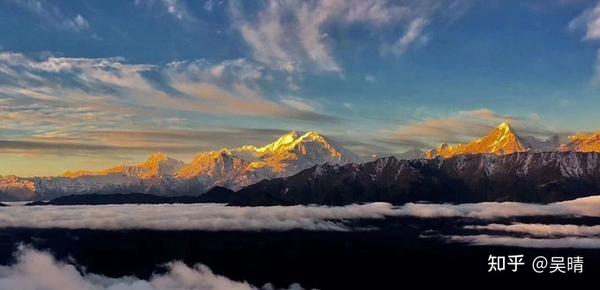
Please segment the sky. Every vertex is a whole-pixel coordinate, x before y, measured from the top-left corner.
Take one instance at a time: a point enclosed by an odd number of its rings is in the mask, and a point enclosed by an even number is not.
[[[119,164],[140,162],[158,150],[187,161],[199,152],[248,144],[263,145],[290,131],[318,131],[359,154],[400,153],[414,148],[427,149],[443,142],[460,143],[479,137],[506,120],[521,134],[541,137],[599,131],[600,123],[600,2],[580,0],[483,1],[471,0],[355,0],[265,1],[97,0],[67,1],[0,0],[0,175],[57,175],[71,169],[102,169]]]

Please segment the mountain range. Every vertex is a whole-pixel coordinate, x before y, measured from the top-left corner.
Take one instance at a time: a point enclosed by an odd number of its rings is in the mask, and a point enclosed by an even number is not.
[[[68,171],[61,176],[49,177],[34,177],[0,176],[0,200],[47,200],[66,195],[89,194],[143,193],[165,196],[196,195],[202,194],[214,187],[222,187],[240,192],[240,196],[247,192],[282,193],[274,184],[286,185],[287,191],[297,187],[289,187],[286,182],[298,182],[302,180],[303,184],[310,184],[311,180],[304,180],[297,176],[302,176],[313,170],[309,175],[319,176],[318,172],[340,172],[340,177],[345,170],[350,170],[352,176],[357,176],[358,172],[369,172],[367,176],[378,176],[380,163],[399,162],[394,175],[387,182],[405,180],[401,188],[414,186],[417,180],[431,189],[418,188],[417,193],[423,190],[433,192],[447,174],[452,181],[457,168],[444,173],[444,177],[428,179],[438,164],[447,164],[454,162],[465,168],[469,168],[472,172],[461,171],[461,180],[464,174],[474,175],[498,172],[496,164],[504,164],[505,157],[511,160],[513,154],[528,162],[563,164],[557,170],[561,172],[577,171],[581,163],[578,159],[570,169],[564,158],[596,158],[594,154],[586,155],[569,155],[578,152],[600,152],[600,134],[578,135],[571,137],[567,144],[560,144],[558,136],[543,141],[531,136],[520,137],[508,123],[502,123],[487,135],[470,143],[451,146],[444,143],[435,149],[424,152],[417,149],[407,151],[392,158],[381,158],[365,164],[356,154],[315,132],[302,134],[291,132],[264,146],[249,145],[236,148],[200,153],[188,163],[170,157],[162,153],[153,154],[145,162],[135,165],[124,165],[99,171]],[[330,190],[356,194],[368,192],[374,184],[360,183],[352,188],[319,189],[324,198]],[[506,163],[516,175],[520,171],[530,171],[522,164]],[[371,173],[368,169],[370,164],[377,164]],[[312,189],[302,188],[308,197]],[[331,180],[330,186],[334,186],[341,181]],[[490,162],[485,166],[470,162]],[[273,190],[267,191],[259,186],[267,186]],[[239,204],[251,203],[239,199]],[[388,189],[399,190],[394,185]],[[452,186],[444,185],[446,191]],[[440,192],[445,192],[440,188],[436,189]],[[494,199],[503,199],[500,195]]]
[[[544,141],[542,141],[532,136],[521,137],[517,135],[511,126],[506,122],[501,124],[484,137],[467,144],[460,144],[453,146],[444,143],[437,148],[430,150],[425,153],[426,158],[431,159],[440,156],[445,158],[449,158],[460,155],[479,154],[488,154],[503,155],[521,152],[543,152],[558,151],[561,145],[558,136],[553,136]]]
[[[126,193],[130,192],[149,193],[167,196],[201,194],[216,186],[224,187],[235,190],[262,180],[290,176],[315,165],[328,163],[333,164],[360,163],[360,157],[316,132],[310,132],[301,135],[294,131],[282,136],[274,142],[261,147],[249,145],[238,148],[199,153],[189,164],[161,153],[153,154],[145,162],[135,165],[124,165],[100,171],[68,171],[61,176],[51,177],[34,177],[0,176],[0,199],[5,200],[31,200],[50,199],[65,195],[99,193]]]

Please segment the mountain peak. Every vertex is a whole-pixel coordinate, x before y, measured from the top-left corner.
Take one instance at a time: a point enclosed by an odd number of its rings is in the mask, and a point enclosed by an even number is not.
[[[163,161],[165,161],[171,159],[164,153],[160,152],[150,155],[149,157],[146,161],[145,163],[157,163]]]
[[[460,144],[454,147],[445,145],[446,146],[441,146],[436,150],[432,150],[427,153],[427,158],[433,158],[437,156],[448,158],[459,155],[480,154],[490,154],[501,155],[527,151],[529,149],[522,143],[522,139],[518,136],[507,122],[503,122],[483,138],[467,144]]]
[[[63,177],[72,178],[76,178],[88,176],[108,176],[113,175],[136,176],[142,178],[153,178],[171,174],[183,167],[184,162],[179,160],[168,157],[165,153],[160,152],[150,155],[149,157],[145,162],[135,165],[122,165],[104,170],[98,171],[90,171],[86,170],[74,171],[68,171],[63,174]]]
[[[511,133],[515,134],[512,128],[509,123],[505,122],[504,122],[497,126],[496,129],[501,131],[502,132],[506,134]]]
[[[560,147],[562,151],[567,151],[590,152],[600,152],[600,132],[593,134],[580,134],[574,135],[569,137],[570,142]]]
[[[283,135],[275,141],[262,147],[258,148],[256,148],[256,151],[260,153],[264,153],[276,151],[285,146],[295,142],[296,141],[300,138],[299,134],[295,131],[292,131],[288,133]]]

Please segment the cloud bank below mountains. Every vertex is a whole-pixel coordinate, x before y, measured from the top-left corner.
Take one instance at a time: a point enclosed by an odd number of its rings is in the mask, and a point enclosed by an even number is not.
[[[56,261],[50,254],[23,247],[16,254],[16,263],[9,266],[0,266],[0,289],[37,290],[41,289],[52,290],[123,290],[127,289],[146,290],[171,290],[175,289],[184,290],[275,290],[273,286],[269,284],[259,288],[248,283],[230,280],[226,277],[215,274],[207,267],[200,264],[190,267],[181,262],[172,262],[166,265],[168,271],[163,274],[153,276],[148,280],[143,280],[133,277],[110,278],[105,276],[91,273],[80,272],[75,266]],[[303,290],[301,286],[293,283],[287,290]]]
[[[0,228],[14,227],[113,230],[141,229],[160,230],[248,231],[258,231],[265,230],[284,231],[294,229],[328,231],[349,231],[353,229],[346,222],[362,219],[383,219],[391,217],[442,218],[467,218],[489,220],[513,217],[533,217],[537,216],[600,217],[600,196],[593,196],[569,201],[553,203],[545,205],[510,202],[490,202],[463,204],[423,204],[409,203],[399,207],[380,202],[361,205],[352,205],[340,207],[313,206],[232,207],[221,204],[193,204],[131,205],[75,206],[12,206],[3,208],[0,212]]]
[[[523,238],[519,237],[486,235],[470,235],[462,236],[457,235],[445,237],[450,241],[453,242],[467,243],[471,245],[484,246],[505,246],[531,248],[569,248],[592,249],[596,249],[600,248],[600,238],[568,237],[552,239],[542,239],[525,237]]]
[[[7,207],[0,212],[0,227],[53,228],[111,230],[138,229],[165,230],[243,231],[256,231],[265,230],[282,231],[295,229],[331,231],[346,231],[351,229],[343,225],[342,220],[376,218],[380,219],[393,214],[393,207],[386,203],[371,203],[373,204],[338,207],[302,206],[242,207],[229,207],[221,204],[161,205],[118,205],[96,206],[19,206]]]

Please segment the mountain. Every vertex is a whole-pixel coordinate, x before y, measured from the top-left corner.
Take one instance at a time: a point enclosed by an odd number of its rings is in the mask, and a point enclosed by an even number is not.
[[[424,158],[426,152],[423,151],[417,148],[413,148],[413,149],[406,151],[402,153],[398,154],[395,155],[396,158],[401,160],[403,159],[407,160]]]
[[[206,203],[228,203],[232,199],[234,192],[228,189],[220,187],[215,187],[204,194],[193,196],[161,196],[149,194],[138,193],[116,194],[94,194],[72,195],[64,196],[53,199],[47,202],[41,201],[37,201],[25,204],[28,206],[51,205],[97,205],[120,204],[172,204],[176,203],[181,204]]]
[[[590,152],[600,152],[600,132],[594,134],[581,134],[568,137],[570,138],[570,142],[560,147],[562,151],[567,151]]]
[[[532,136],[522,137],[518,136],[513,129],[508,123],[504,122],[497,127],[484,137],[467,144],[460,144],[454,147],[447,144],[442,144],[437,149],[429,150],[424,155],[429,159],[437,157],[449,158],[460,155],[479,154],[484,154],[505,155],[520,152],[542,152],[557,151],[560,145],[558,137],[554,136],[545,141],[541,141]]]
[[[191,163],[182,168],[174,176],[179,180],[186,180],[198,184],[204,184],[211,187],[216,185],[233,189],[237,189],[257,182],[263,179],[268,179],[292,175],[312,166],[325,163],[334,164],[359,163],[360,159],[355,154],[340,146],[336,145],[321,135],[315,132],[311,132],[301,135],[294,131],[280,137],[274,142],[262,147],[246,146],[234,149],[228,149],[200,154],[193,159]]]
[[[169,157],[163,153],[157,153],[152,155],[143,163],[136,165],[123,165],[100,171],[68,171],[63,174],[63,177],[74,178],[89,176],[103,176],[118,175],[139,177],[143,179],[156,178],[158,177],[172,175],[184,166],[185,162]]]
[[[124,165],[100,171],[68,171],[61,176],[24,178],[13,176],[0,176],[0,200],[29,200],[52,199],[60,196],[98,193],[109,194],[137,192],[164,195],[192,195],[204,193],[217,185],[236,190],[264,179],[268,179],[289,176],[318,164],[342,164],[360,162],[360,158],[353,153],[316,132],[311,132],[301,135],[295,131],[284,135],[274,142],[261,147],[250,145],[229,149],[200,153],[188,164],[170,157],[162,153],[151,155],[145,162],[135,165]]]
[[[572,199],[597,194],[600,190],[600,153],[564,152],[520,152],[508,155],[463,155],[448,159],[443,158],[410,160],[399,160],[393,157],[382,158],[375,161],[361,164],[333,165],[318,165],[289,177],[262,181],[242,189],[234,197],[231,205],[284,205],[307,204],[340,205],[369,202],[382,201],[398,204],[420,201],[461,203],[468,202],[501,201],[538,202],[546,203]]]

